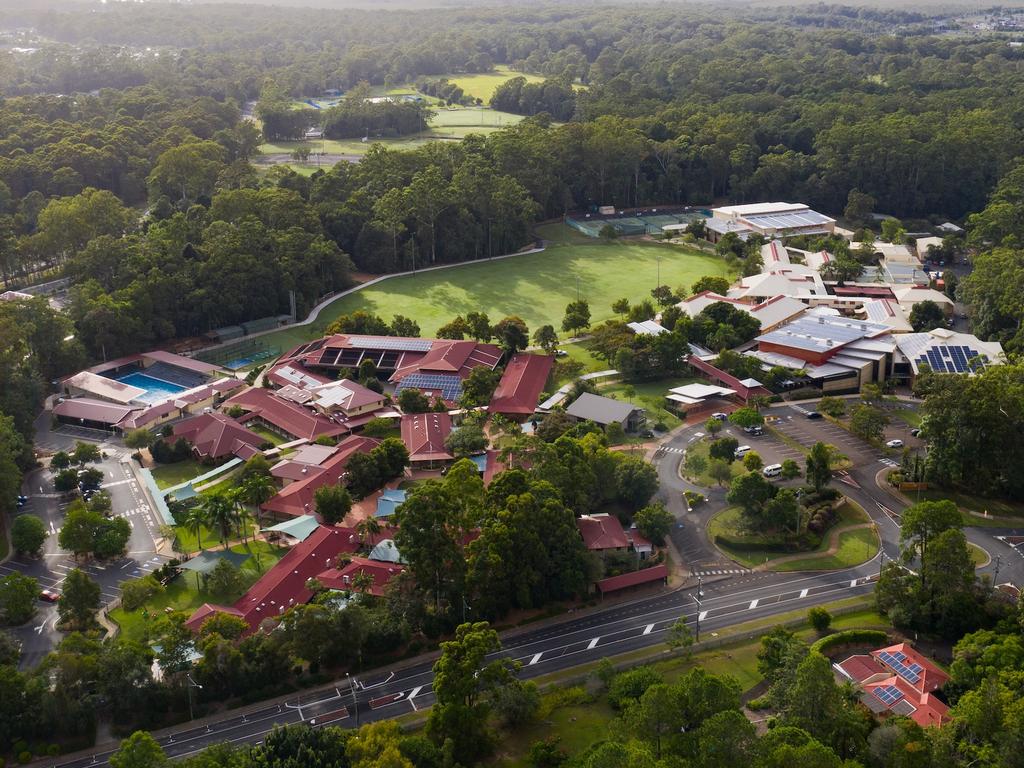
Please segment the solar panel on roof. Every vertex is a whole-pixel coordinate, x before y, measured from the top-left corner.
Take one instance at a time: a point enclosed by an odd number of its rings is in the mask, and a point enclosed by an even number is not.
[[[413,373],[403,378],[396,387],[396,393],[409,388],[414,388],[435,393],[440,393],[443,399],[450,401],[458,400],[462,392],[462,381],[458,376],[450,375],[419,373]]]
[[[894,686],[888,685],[873,689],[874,694],[886,705],[890,706],[903,698],[902,692]]]
[[[410,351],[426,352],[430,350],[432,345],[431,340],[423,339],[395,339],[383,337],[354,336],[349,338],[349,344],[353,347],[360,347],[364,349]]]
[[[907,657],[901,652],[883,652],[879,654],[879,659],[890,667],[901,677],[912,683],[918,683],[922,669],[918,664],[906,665]]]

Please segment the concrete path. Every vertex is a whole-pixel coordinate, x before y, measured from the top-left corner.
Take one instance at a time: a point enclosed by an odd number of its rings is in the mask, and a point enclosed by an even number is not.
[[[762,565],[756,567],[752,570],[771,570],[776,566],[784,563],[815,558],[822,558],[835,555],[839,549],[839,540],[842,534],[851,531],[875,527],[874,523],[867,522],[848,526],[832,531],[829,537],[829,547],[823,551],[796,553],[773,559]]]

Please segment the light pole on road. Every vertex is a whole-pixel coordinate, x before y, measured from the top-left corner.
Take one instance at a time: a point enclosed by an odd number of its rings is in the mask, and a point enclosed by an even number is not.
[[[696,594],[692,596],[697,605],[696,628],[696,633],[695,642],[699,642],[701,605],[701,598],[703,597],[702,586],[702,576],[698,576],[698,584]]]

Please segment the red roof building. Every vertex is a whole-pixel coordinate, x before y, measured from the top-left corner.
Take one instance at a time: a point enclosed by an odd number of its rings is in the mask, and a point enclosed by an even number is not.
[[[364,573],[369,575],[373,580],[372,584],[366,591],[370,594],[377,597],[383,597],[385,588],[392,578],[404,571],[404,565],[390,562],[382,562],[359,557],[353,557],[350,562],[340,569],[333,567],[324,571],[315,578],[326,588],[341,591],[356,591],[353,583],[358,575]]]
[[[604,513],[591,515],[584,515],[577,519],[577,526],[588,550],[600,552],[613,551],[627,551],[631,544],[617,517]]]
[[[420,414],[405,414],[401,420],[401,439],[410,453],[410,464],[424,464],[433,465],[439,462],[452,461],[454,457],[445,446],[445,440],[452,431],[452,420],[448,413],[429,412]]]
[[[348,433],[349,427],[291,401],[278,397],[271,391],[261,387],[255,387],[232,397],[224,403],[228,407],[237,406],[248,412],[237,420],[244,424],[254,420],[263,422],[276,431],[297,439],[304,439],[312,441],[321,436],[335,437]]]
[[[316,490],[323,486],[341,483],[345,476],[345,468],[350,457],[358,452],[367,453],[380,443],[375,439],[359,436],[350,436],[338,444],[334,453],[317,467],[318,471],[310,471],[307,477],[290,483],[283,488],[277,495],[261,506],[262,510],[276,517],[289,518],[315,513],[314,499]]]
[[[853,655],[834,667],[846,678],[858,684],[863,692],[860,700],[874,712],[890,711],[894,714],[907,716],[923,727],[939,725],[948,720],[948,706],[934,695],[949,680],[949,675],[905,642],[873,651],[868,655]]]
[[[488,407],[489,412],[515,417],[524,417],[534,413],[541,393],[544,389],[554,363],[554,356],[520,353],[513,356],[506,366]]]
[[[216,460],[232,455],[246,460],[260,451],[260,446],[267,441],[262,437],[250,431],[228,416],[218,413],[205,413],[176,424],[173,429],[173,440],[183,439],[192,445],[193,450],[198,458]]]
[[[308,538],[295,546],[262,577],[231,607],[206,604],[196,610],[186,623],[191,630],[198,631],[204,621],[214,613],[221,611],[239,616],[249,624],[248,634],[257,630],[265,620],[277,621],[292,606],[307,603],[314,594],[305,586],[308,580],[333,567],[338,554],[356,552],[359,545],[357,533],[347,528],[321,526]]]
[[[283,355],[279,363],[289,362],[296,370],[329,371],[345,368],[356,369],[364,360],[372,360],[379,371],[390,374],[392,381],[396,382],[413,373],[440,374],[455,374],[464,380],[473,368],[484,365],[493,370],[501,360],[502,352],[499,346],[472,341],[463,341],[349,334],[337,334],[298,346]]]
[[[658,582],[667,583],[668,569],[666,565],[657,565],[649,568],[604,579],[596,583],[597,590],[603,595],[629,588]]]

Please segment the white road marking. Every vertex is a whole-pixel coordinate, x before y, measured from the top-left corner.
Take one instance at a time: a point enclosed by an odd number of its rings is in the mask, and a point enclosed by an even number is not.
[[[856,587],[858,583],[858,580],[856,579],[852,579],[850,583],[850,587]]]
[[[652,623],[645,626],[645,627],[642,634],[646,635],[650,634],[653,630],[655,624]]]
[[[799,596],[801,598],[805,598],[808,594],[809,590],[807,589],[802,589]]]
[[[699,613],[698,619],[699,621],[703,621],[707,617],[708,611],[703,611]]]
[[[750,602],[750,604],[748,610],[752,610],[756,608],[758,604],[759,600],[755,599]]]
[[[587,647],[587,650],[591,650],[596,647],[600,639],[599,636],[595,638],[591,639]]]
[[[537,664],[540,660],[543,654],[543,652],[534,655],[527,665],[533,665]]]

